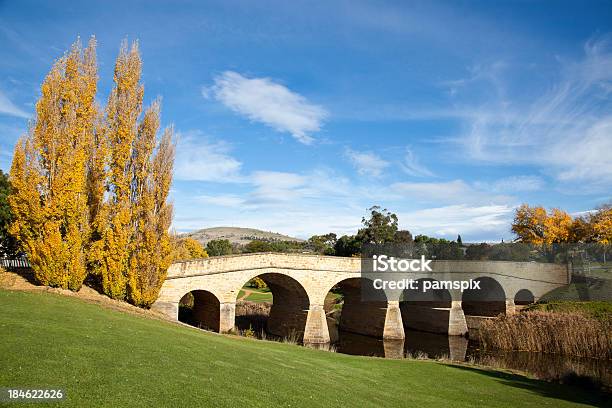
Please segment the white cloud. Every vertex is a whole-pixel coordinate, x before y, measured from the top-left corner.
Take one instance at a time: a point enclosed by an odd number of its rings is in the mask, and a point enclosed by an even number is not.
[[[0,112],[5,114],[22,118],[29,118],[30,115],[18,107],[0,90]]]
[[[234,208],[239,207],[245,203],[244,199],[238,195],[226,194],[219,195],[201,195],[196,197],[197,201],[204,204],[208,204],[223,207],[230,207]]]
[[[476,182],[474,184],[477,188],[495,193],[508,193],[521,192],[536,191],[540,189],[544,186],[544,181],[539,176],[512,176],[503,178],[490,183]]]
[[[298,141],[305,144],[309,144],[313,142],[311,134],[319,131],[328,113],[323,107],[310,103],[306,98],[269,78],[247,78],[238,73],[231,71],[226,71],[215,78],[212,88],[202,88],[203,97],[208,97],[212,93],[214,97],[235,112],[245,116],[251,120],[263,123],[281,132],[288,132]]]
[[[410,229],[414,233],[453,238],[460,233],[466,242],[470,242],[486,240],[494,240],[498,241],[504,238],[508,239],[511,235],[509,227],[514,207],[507,205],[495,205],[473,206],[461,204],[420,210],[409,212],[398,213],[401,227]]]
[[[253,205],[275,205],[280,204],[285,205],[290,202],[303,202],[307,200],[314,201],[323,199],[328,201],[328,206],[339,197],[347,198],[350,194],[349,181],[343,177],[338,177],[331,172],[322,169],[318,169],[307,173],[301,174],[285,172],[258,171],[249,176],[249,180],[254,188],[249,194],[249,203]]]
[[[381,176],[384,169],[389,166],[389,163],[373,152],[360,152],[350,149],[346,149],[345,153],[346,157],[350,160],[355,168],[356,168],[359,175],[377,177]]]
[[[422,177],[426,176],[430,177],[434,175],[428,168],[421,164],[418,158],[411,149],[407,147],[404,157],[404,161],[400,165],[404,172],[408,174],[413,176]]]
[[[592,190],[598,186],[604,189],[612,184],[612,161],[609,153],[612,149],[612,44],[610,37],[588,42],[585,46],[584,58],[577,62],[562,62],[561,78],[554,87],[529,104],[513,105],[502,99],[496,101],[487,101],[487,108],[476,108],[472,117],[466,119],[468,130],[466,137],[461,141],[471,159],[504,164],[528,164],[538,166],[561,182],[574,184],[578,186],[588,183]]]
[[[403,182],[395,183],[390,186],[390,191],[394,194],[401,196],[413,202],[439,204],[439,203],[460,204],[506,203],[512,200],[510,196],[491,194],[496,193],[480,189],[461,180],[454,180],[446,182]]]
[[[242,182],[241,169],[242,163],[229,154],[230,149],[227,143],[220,141],[213,142],[198,132],[177,133],[178,143],[175,164],[175,178],[179,180],[209,181],[222,183],[227,182]]]

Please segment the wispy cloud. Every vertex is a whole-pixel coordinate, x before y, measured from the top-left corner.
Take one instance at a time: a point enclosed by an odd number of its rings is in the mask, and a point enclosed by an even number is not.
[[[233,208],[242,206],[245,202],[244,198],[238,195],[230,194],[221,194],[219,195],[201,195],[196,197],[196,200],[201,203],[223,207],[231,207]]]
[[[542,178],[537,176],[512,176],[504,178],[489,183],[483,182],[474,182],[475,186],[482,190],[490,191],[494,193],[502,193],[507,194],[519,192],[523,192],[536,191],[540,189],[544,186],[544,182]]]
[[[469,242],[478,241],[487,238],[498,241],[502,238],[511,238],[509,227],[514,207],[507,205],[489,205],[471,206],[462,204],[398,213],[402,227],[408,228],[414,232],[438,236],[455,237],[458,233]]]
[[[241,174],[242,163],[230,155],[230,147],[226,142],[220,141],[213,141],[197,131],[178,133],[178,140],[175,164],[175,177],[179,180],[206,181],[223,183],[230,182],[240,182],[244,180]]]
[[[262,206],[284,205],[291,202],[296,203],[307,201],[315,201],[326,202],[331,205],[333,201],[341,197],[345,199],[351,195],[350,182],[346,178],[338,176],[326,169],[316,169],[308,172],[302,173],[267,171],[256,171],[248,177],[253,189],[248,195],[248,204]]]
[[[359,152],[348,148],[345,151],[345,155],[356,169],[359,175],[377,177],[381,176],[385,168],[389,167],[389,163],[378,155],[372,152],[366,151]]]
[[[473,205],[478,204],[507,203],[512,201],[512,197],[504,194],[496,194],[499,192],[492,192],[485,189],[481,189],[462,180],[452,180],[454,181],[436,182],[402,182],[394,183],[389,187],[392,193],[405,198],[409,198],[412,202],[434,204],[446,203],[451,204],[468,204]]]
[[[430,177],[434,175],[428,168],[421,164],[419,159],[417,155],[413,152],[414,151],[407,146],[405,153],[403,162],[400,163],[400,167],[402,168],[404,172],[410,175],[420,177]]]
[[[612,161],[609,153],[612,149],[612,37],[607,37],[589,41],[584,48],[584,58],[579,61],[562,61],[561,79],[551,89],[529,104],[508,104],[505,100],[488,101],[489,108],[475,108],[473,118],[467,119],[468,133],[461,141],[471,159],[488,162],[507,164],[530,164],[542,167],[560,182],[573,183],[588,183],[590,188],[610,186],[612,182]],[[502,113],[492,114],[491,109]]]
[[[235,112],[245,116],[251,120],[263,123],[281,132],[288,132],[298,141],[305,144],[309,144],[313,142],[312,134],[319,131],[328,113],[323,107],[311,103],[303,96],[268,78],[249,78],[232,71],[226,71],[214,79],[214,85],[210,88],[203,88],[202,93],[204,97],[214,96],[218,100]]]
[[[12,116],[23,118],[29,118],[30,116],[29,114],[21,109],[17,106],[0,90],[0,113],[6,114]]]

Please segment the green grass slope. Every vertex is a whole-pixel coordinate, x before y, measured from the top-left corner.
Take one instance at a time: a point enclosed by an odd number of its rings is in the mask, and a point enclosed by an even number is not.
[[[418,407],[563,407],[583,404],[602,405],[607,402],[587,392],[565,386],[546,383],[515,375],[424,361],[388,360],[335,354],[292,345],[221,336],[166,322],[111,310],[73,298],[46,293],[31,293],[0,290],[0,387],[60,387],[66,390],[67,400],[57,404],[63,407],[105,406],[110,407],[270,407],[279,406],[328,408],[342,406],[375,407],[411,406]]]

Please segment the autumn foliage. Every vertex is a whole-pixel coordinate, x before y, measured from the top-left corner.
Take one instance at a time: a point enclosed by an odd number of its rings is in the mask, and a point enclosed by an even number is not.
[[[171,241],[168,232],[172,217],[172,207],[167,201],[172,179],[174,152],[171,128],[163,130],[160,138],[160,102],[156,101],[142,113],[144,88],[140,81],[142,63],[136,43],[130,48],[123,43],[115,65],[114,86],[104,111],[95,106],[97,75],[95,51],[95,40],[83,51],[78,41],[66,56],[57,61],[42,86],[42,95],[37,104],[35,121],[28,135],[16,145],[10,179],[14,187],[10,202],[15,217],[11,229],[30,259],[37,279],[43,284],[78,290],[88,273],[99,278],[103,291],[112,298],[123,299],[140,306],[149,306],[155,301],[172,259]]]
[[[36,105],[36,117],[28,134],[20,139],[16,146],[10,174],[14,193],[8,198],[15,218],[9,230],[18,240],[23,250],[27,253],[35,275],[41,284],[79,290],[86,276],[86,259],[90,233],[86,192],[87,176],[86,166],[93,142],[94,124],[97,112],[95,101],[97,78],[95,43],[93,38],[84,51],[79,42],[75,43],[68,54],[56,61],[41,87],[41,96]]]
[[[608,244],[612,243],[612,207],[608,205],[586,215],[573,218],[566,212],[556,208],[549,211],[540,206],[532,207],[524,203],[516,211],[511,230],[517,235],[520,242],[538,245],[547,245],[559,243],[578,242]]]
[[[173,247],[174,249],[173,260],[183,260],[203,258],[208,258],[209,256],[206,250],[200,242],[193,238],[189,237],[179,238],[181,237],[173,236]]]

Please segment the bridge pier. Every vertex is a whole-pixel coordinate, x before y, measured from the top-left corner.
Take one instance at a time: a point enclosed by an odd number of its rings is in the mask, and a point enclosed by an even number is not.
[[[465,361],[467,351],[468,341],[465,337],[453,336],[448,336],[449,346],[449,358],[453,361]]]
[[[235,302],[228,302],[226,303],[221,303],[219,310],[220,315],[219,324],[219,333],[227,333],[233,331],[235,326],[235,309],[236,305]]]
[[[516,306],[514,300],[515,299],[506,299],[505,304],[506,302],[506,315],[511,315],[515,313],[516,311]]]
[[[325,311],[323,305],[317,305],[311,304],[308,311],[303,340],[305,344],[324,344],[330,342],[330,336]]]
[[[464,312],[462,308],[462,304],[461,300],[452,300],[451,305],[449,316],[448,331],[448,335],[453,336],[462,336],[469,332],[468,331],[467,323]]]
[[[388,301],[383,332],[383,339],[403,340],[405,336],[402,318],[400,309],[399,305],[399,301]]]

